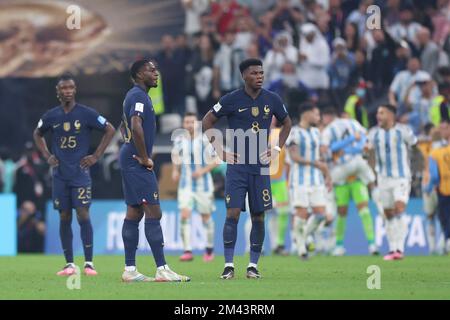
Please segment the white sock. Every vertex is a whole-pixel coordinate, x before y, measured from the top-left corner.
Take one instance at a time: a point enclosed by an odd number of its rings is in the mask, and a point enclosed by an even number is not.
[[[395,230],[394,219],[396,218],[392,218],[390,219],[385,219],[386,236],[387,236],[389,247],[389,251],[392,252],[396,251],[398,249],[396,248],[397,242],[396,244]]]
[[[225,263],[225,267],[230,267],[234,268],[234,263]]]
[[[206,247],[209,248],[213,248],[214,244],[214,222],[211,216],[206,223],[205,221],[203,224],[204,229],[205,227],[206,235]]]
[[[93,262],[90,261],[86,261],[85,264],[85,266],[88,265],[92,267],[94,266]]]
[[[325,228],[325,224],[326,222],[324,218],[323,221],[320,222],[314,234],[314,238],[316,239],[316,243],[317,251],[321,252],[325,252],[326,250],[326,238],[324,237],[324,233],[326,232]]]
[[[166,264],[165,265],[157,267],[157,270],[166,270],[164,269],[169,270],[170,270],[169,266]]]
[[[397,220],[398,232],[399,233],[398,237],[397,250],[400,250],[403,254],[405,250],[405,243],[408,232],[408,228],[405,215],[406,214],[402,213],[401,214],[397,216]]]
[[[136,271],[136,266],[125,266],[125,271],[130,272]]]
[[[190,219],[185,219],[187,220],[181,220],[181,236],[182,238],[184,251],[192,251],[191,242],[191,223]]]
[[[294,230],[296,241],[298,255],[302,255],[307,253],[306,248],[306,242],[305,229],[307,222],[307,220],[296,216],[294,219]]]
[[[249,263],[247,268],[251,268],[252,267],[256,269],[257,269],[257,264],[251,263]]]
[[[305,230],[305,236],[307,237],[313,234],[317,229],[321,222],[325,219],[324,215],[320,214],[312,214],[307,221],[306,227]]]

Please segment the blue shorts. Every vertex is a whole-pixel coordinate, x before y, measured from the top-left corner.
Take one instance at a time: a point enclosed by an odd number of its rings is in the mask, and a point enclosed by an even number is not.
[[[83,184],[78,183],[74,183],[69,180],[65,180],[55,176],[53,176],[53,180],[52,197],[54,209],[59,211],[64,210],[71,210],[74,208],[85,207],[89,207],[91,203],[91,183],[87,182]]]
[[[154,171],[143,168],[136,168],[124,170],[121,171],[122,175],[122,182],[124,195],[126,204],[132,206],[138,206],[144,204],[155,205],[159,205],[159,193],[157,180]]]
[[[250,213],[258,213],[263,212],[272,208],[272,199],[270,177],[269,175],[258,175],[250,174],[242,170],[233,168],[229,165],[227,169],[225,184],[225,202],[227,208],[241,208],[241,211],[246,211],[245,197],[248,193],[248,200]]]

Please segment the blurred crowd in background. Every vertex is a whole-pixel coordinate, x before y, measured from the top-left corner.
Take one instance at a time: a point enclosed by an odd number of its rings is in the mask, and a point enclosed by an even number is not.
[[[183,112],[196,111],[201,118],[221,96],[242,86],[238,65],[245,58],[259,58],[263,60],[265,73],[265,88],[277,92],[283,99],[292,118],[298,118],[298,107],[309,100],[322,108],[331,106],[357,120],[368,129],[376,124],[375,114],[378,104],[388,101],[397,106],[399,121],[410,125],[423,142],[430,140],[429,129],[443,118],[450,116],[450,0],[360,0],[180,0],[185,16],[184,33],[162,35],[159,51],[151,53],[160,71],[161,79],[160,88],[151,93],[159,119],[159,134],[169,133],[180,125]],[[30,142],[22,156],[14,156],[5,148],[0,149],[0,191],[17,193],[18,201],[19,238],[27,233],[39,238],[45,230],[43,215],[51,190],[51,184],[48,166]],[[120,172],[116,161],[121,138],[117,136],[102,160],[92,168],[94,198],[121,198]],[[21,250],[36,250],[23,241],[19,242]],[[162,139],[168,146],[171,140]],[[376,4],[375,10],[367,8]]]

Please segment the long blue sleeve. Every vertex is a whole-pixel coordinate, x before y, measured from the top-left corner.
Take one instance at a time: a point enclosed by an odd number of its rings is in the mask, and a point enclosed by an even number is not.
[[[439,185],[440,180],[438,166],[436,161],[431,157],[429,157],[429,163],[428,168],[430,176],[430,180],[427,186],[425,186],[424,191],[427,193],[431,193],[431,192],[435,186]]]
[[[352,135],[342,140],[333,142],[330,146],[330,150],[333,152],[336,152],[340,150],[345,148],[348,145],[354,142],[355,141],[355,137]]]
[[[346,147],[345,146],[344,152],[347,154],[355,155],[356,154],[361,154],[367,141],[367,137],[365,135],[361,135],[361,138],[356,145],[350,145]]]

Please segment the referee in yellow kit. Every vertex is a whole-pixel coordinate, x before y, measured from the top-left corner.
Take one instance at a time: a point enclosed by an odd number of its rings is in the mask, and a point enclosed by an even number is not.
[[[446,241],[445,249],[446,253],[450,253],[450,121],[447,119],[442,121],[440,125],[441,137],[447,141],[447,145],[443,147],[435,149],[430,153],[428,170],[430,175],[430,183],[425,187],[424,191],[429,194],[437,185],[438,196],[439,216],[442,232],[443,230]]]

